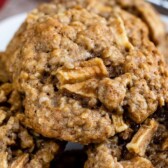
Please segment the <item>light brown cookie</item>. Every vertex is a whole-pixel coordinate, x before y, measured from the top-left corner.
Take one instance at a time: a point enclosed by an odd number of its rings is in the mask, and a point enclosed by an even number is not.
[[[25,115],[22,119],[25,124],[39,133],[47,137],[62,139],[68,141],[79,142],[85,144],[103,141],[117,133],[126,130],[128,126],[123,119],[123,114],[130,118],[136,123],[141,123],[154,113],[159,106],[163,106],[167,101],[167,70],[162,57],[158,52],[154,45],[148,39],[148,31],[144,24],[134,16],[118,8],[109,8],[103,11],[103,5],[100,3],[100,9],[97,14],[93,13],[88,9],[84,9],[79,6],[71,9],[62,8],[62,5],[56,6],[49,4],[47,9],[47,5],[42,6],[35,10],[30,14],[21,28],[7,48],[8,59],[7,66],[12,74],[12,78],[16,87],[24,96],[24,101]],[[116,120],[121,121],[121,127],[117,125]],[[133,25],[136,23],[138,25],[136,30]],[[17,42],[18,45],[13,45]]]
[[[151,39],[156,45],[160,43],[164,40],[166,32],[166,29],[163,23],[160,18],[159,14],[152,5],[151,5],[143,0],[125,0],[127,1],[120,0],[116,0],[116,3],[120,5],[124,10],[126,10],[140,18],[146,24],[148,28],[150,33],[149,35]],[[157,29],[156,27],[157,24]]]

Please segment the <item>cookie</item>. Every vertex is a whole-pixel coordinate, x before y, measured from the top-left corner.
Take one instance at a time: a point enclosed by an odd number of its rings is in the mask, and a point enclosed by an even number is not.
[[[73,1],[63,0],[53,0],[53,3],[60,4],[60,3],[63,4],[68,8],[73,6],[80,5],[86,8],[95,12],[101,9],[102,10],[107,11],[109,10],[109,6],[113,7],[118,6],[124,10],[136,16],[142,20],[147,26],[149,30],[150,34],[149,35],[152,41],[156,44],[160,43],[165,37],[166,31],[165,27],[162,22],[160,18],[159,14],[152,5],[151,5],[143,0],[139,1],[140,0],[125,0],[127,1],[119,0],[99,0],[101,1],[94,0],[88,1],[90,0],[76,0],[72,2]],[[102,5],[103,3],[104,7],[100,6],[101,3]],[[155,26],[157,25],[157,31],[155,27]]]
[[[51,162],[55,157],[64,147],[64,143],[61,143],[55,140],[51,140],[43,137],[33,131],[26,128],[22,124],[19,120],[20,111],[21,107],[20,95],[13,89],[13,85],[8,83],[4,83],[6,84],[1,84],[0,89],[0,167],[5,168],[9,167],[12,168],[27,168],[38,167],[49,168]]]
[[[18,48],[22,46],[22,42],[24,42],[25,37],[21,34],[25,31],[35,22],[43,15],[54,15],[58,13],[62,13],[68,9],[75,7],[79,7],[80,8],[81,6],[88,10],[89,12],[93,12],[108,20],[113,15],[114,15],[113,9],[118,7],[115,1],[111,1],[103,0],[99,1],[95,0],[90,1],[86,0],[77,0],[73,1],[61,0],[56,0],[51,3],[45,3],[41,5],[31,13],[27,19],[27,20],[20,28],[17,32],[14,37],[9,44],[7,48],[7,57],[6,55],[7,60],[6,61],[7,65],[7,69],[11,74],[12,77],[12,70],[13,72],[11,65],[14,61],[17,56],[17,53],[15,52]],[[147,27],[143,22],[138,19],[134,15],[130,14],[124,10],[120,9],[118,9],[118,15],[122,16],[122,18],[124,22],[125,28],[130,39],[128,39],[133,41],[131,42],[140,47],[141,45],[142,40],[138,40],[141,39],[148,38],[149,34],[148,28]]]
[[[93,143],[99,143],[118,133],[126,130],[128,126],[124,119],[125,115],[134,122],[138,124],[142,123],[157,110],[157,108],[163,106],[167,101],[167,71],[163,58],[155,47],[148,39],[148,31],[144,23],[129,13],[119,8],[109,8],[103,12],[103,5],[97,13],[84,9],[78,6],[68,9],[52,5],[48,5],[49,10],[47,10],[47,5],[40,7],[29,14],[25,22],[8,47],[6,53],[9,55],[7,65],[12,75],[12,79],[16,87],[23,96],[25,112],[25,116],[22,120],[26,126],[47,137],[86,144]],[[139,25],[134,31],[135,23]],[[17,41],[17,45],[13,44]]]
[[[166,27],[163,23],[160,17],[160,14],[156,11],[154,7],[153,7],[148,3],[142,0],[143,1],[135,0],[130,0],[124,1],[120,0],[116,0],[117,4],[119,5],[125,10],[135,15],[143,21],[147,26],[149,30],[149,37],[154,44],[158,47],[159,50],[164,56],[167,63],[167,56],[168,58],[167,51],[167,46],[168,44],[166,32]],[[157,29],[156,27],[157,24]]]
[[[132,168],[136,167],[141,168],[163,168],[168,167],[168,150],[167,152],[168,146],[168,127],[167,123],[168,115],[167,107],[159,110],[141,125],[132,125],[130,124],[129,128],[125,131],[103,143],[98,145],[93,145],[89,146],[87,151],[88,155],[88,159],[85,164],[85,168],[95,168],[93,167],[109,168],[113,167],[118,168]]]

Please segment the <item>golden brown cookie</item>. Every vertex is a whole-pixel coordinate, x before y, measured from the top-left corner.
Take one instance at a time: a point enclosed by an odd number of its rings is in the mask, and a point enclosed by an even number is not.
[[[152,41],[156,44],[158,44],[162,42],[165,37],[166,31],[165,27],[161,20],[158,12],[148,3],[143,0],[124,0],[126,1],[120,0],[116,0],[117,4],[119,4],[123,9],[128,11],[131,13],[132,13],[141,19],[148,27],[150,33],[149,35]],[[156,30],[156,26],[157,24],[157,28]]]
[[[159,106],[163,106],[167,101],[167,70],[162,57],[158,52],[156,48],[148,39],[148,30],[142,22],[134,16],[118,8],[108,8],[109,10],[102,11],[104,5],[100,4],[100,10],[96,14],[79,6],[71,9],[66,9],[60,6],[55,6],[49,3],[47,11],[47,5],[42,6],[30,13],[25,22],[8,47],[6,52],[8,55],[8,68],[12,74],[12,78],[17,89],[23,94],[25,115],[22,119],[25,124],[39,133],[47,137],[60,139],[68,141],[79,142],[85,144],[103,141],[117,133],[122,132],[129,127],[123,118],[123,114],[136,123],[142,123],[151,115],[156,111]],[[121,126],[115,121],[120,120]],[[135,23],[139,25],[135,30]]]
[[[33,131],[28,129],[21,124],[19,120],[19,114],[21,110],[21,98],[19,94],[15,91],[12,84],[7,83],[0,85],[0,168],[31,168],[35,167],[49,168],[50,163],[63,148],[64,144],[56,141],[45,138],[39,135]]]

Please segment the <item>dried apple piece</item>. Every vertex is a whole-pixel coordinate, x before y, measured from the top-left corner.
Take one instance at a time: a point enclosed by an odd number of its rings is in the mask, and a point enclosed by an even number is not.
[[[24,154],[19,157],[14,161],[12,163],[10,167],[11,168],[24,168],[27,162],[28,162],[29,156],[28,154]]]
[[[99,80],[97,79],[92,79],[82,82],[74,84],[66,84],[61,87],[61,89],[64,89],[70,92],[86,97],[93,98],[97,98],[97,90],[99,82]]]
[[[8,162],[7,158],[8,156],[7,152],[0,152],[0,168],[8,168]]]
[[[123,20],[120,18],[122,17],[116,16],[116,19],[112,20],[112,24],[111,22],[112,26],[111,27],[113,31],[114,37],[115,35],[116,42],[118,45],[127,49],[132,49],[133,47],[133,46],[129,41],[126,31]]]
[[[164,141],[162,145],[162,149],[165,151],[166,150],[168,150],[168,136]]]
[[[125,131],[127,128],[128,130],[128,125],[124,122],[123,117],[123,115],[121,114],[113,114],[112,117],[113,122],[116,132],[119,133]]]
[[[136,7],[138,11],[141,15],[143,19],[147,24],[150,30],[152,38],[154,41],[154,42],[158,44],[161,40],[162,41],[165,35],[166,30],[165,29],[164,24],[162,23],[158,13],[156,12],[155,11],[153,7],[147,3],[146,3],[142,1],[140,3],[139,0],[137,4],[136,2]],[[157,26],[157,31],[156,28],[156,24]]]
[[[151,162],[145,158],[141,157],[136,157],[132,159],[127,161],[122,161],[120,162],[123,167],[124,168],[154,168]]]
[[[98,90],[98,97],[99,99],[105,106],[107,108],[110,110],[113,110],[119,108],[122,104],[126,95],[127,87],[127,85],[131,83],[131,75],[129,74],[125,74],[120,77],[113,79],[106,78],[101,81],[100,82]]]
[[[76,63],[70,68],[63,67],[58,69],[56,73],[58,79],[61,85],[66,84],[71,84],[81,82],[89,79],[95,77],[106,77],[108,76],[108,72],[101,58],[95,58],[88,61],[84,61],[79,63]]]
[[[158,123],[153,119],[152,118],[149,122],[149,123],[142,125],[136,134],[135,134],[130,143],[128,143],[126,147],[127,147],[127,149],[131,152],[139,155],[140,156],[144,156],[144,155],[146,151],[146,149],[152,139],[152,138],[157,130],[158,126]]]
[[[15,132],[19,130],[19,124],[18,120],[13,117],[12,117],[8,120],[7,124],[0,127],[0,141],[3,141],[3,144],[6,145],[10,145],[15,144],[15,140],[11,137],[9,136],[8,138],[8,133],[13,132]]]
[[[104,61],[106,65],[117,66],[122,65],[120,64],[124,63],[125,59],[124,53],[123,55],[121,51],[121,49],[120,51],[117,47],[111,46],[110,47],[103,50],[102,54],[102,58]]]

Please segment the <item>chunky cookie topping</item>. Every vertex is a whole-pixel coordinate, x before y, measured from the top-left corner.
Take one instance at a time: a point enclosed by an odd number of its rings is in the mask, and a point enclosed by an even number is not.
[[[73,8],[61,11],[57,6],[54,12],[46,12],[47,6],[43,6],[32,12],[27,19],[8,47],[7,54],[13,51],[13,57],[9,60],[10,64],[8,69],[12,72],[12,79],[20,92],[24,95],[25,119],[23,116],[23,122],[29,127],[35,129],[38,133],[51,138],[56,138],[86,144],[94,142],[100,142],[127,128],[127,124],[123,121],[123,116],[127,116],[137,124],[143,123],[146,119],[156,111],[159,106],[163,106],[167,100],[167,71],[162,57],[152,43],[148,40],[147,31],[144,24],[135,17],[118,8],[111,8],[110,12],[106,12],[106,17],[101,16],[101,10],[96,14],[78,6]],[[133,29],[133,25],[127,21],[126,16],[130,17],[131,20],[139,23],[140,27],[131,33],[145,32],[137,36],[129,33]],[[21,41],[22,47],[19,45],[14,48],[13,45],[17,40]],[[116,121],[117,116],[122,124],[121,128],[118,128]],[[136,43],[138,37],[141,37],[141,43]],[[54,6],[49,4],[49,9]]]

